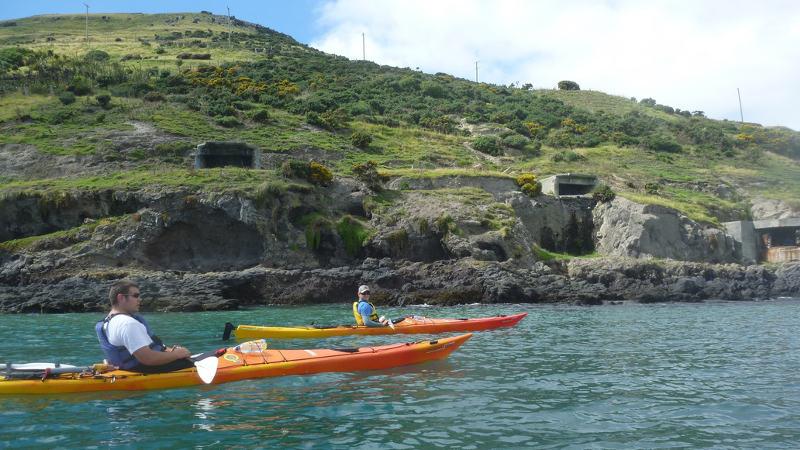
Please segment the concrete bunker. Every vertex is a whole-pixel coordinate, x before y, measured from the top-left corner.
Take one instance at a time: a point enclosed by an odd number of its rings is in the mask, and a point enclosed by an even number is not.
[[[728,222],[724,224],[728,232],[741,248],[741,259],[743,263],[800,261],[800,217],[792,218],[751,221],[742,221]]]
[[[257,147],[247,144],[239,142],[217,141],[209,141],[197,146],[194,165],[195,169],[226,167],[236,167],[258,169],[260,168],[260,151]]]
[[[575,174],[568,173],[566,174],[558,174],[545,178],[541,181],[543,194],[558,196],[577,196],[590,194],[597,184],[597,179],[595,175]]]

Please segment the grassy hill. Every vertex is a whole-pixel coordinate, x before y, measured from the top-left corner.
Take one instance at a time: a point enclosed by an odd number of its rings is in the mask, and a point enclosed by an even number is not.
[[[710,224],[747,217],[749,201],[756,196],[793,202],[800,197],[800,134],[787,129],[707,119],[700,111],[683,111],[646,99],[639,101],[591,91],[532,90],[525,87],[480,84],[442,74],[433,75],[325,54],[268,28],[206,13],[89,15],[89,41],[85,40],[84,15],[48,15],[0,22],[0,144],[26,144],[47,155],[86,157],[105,168],[102,173],[87,175],[64,173],[58,179],[0,174],[0,196],[22,191],[92,189],[98,186],[161,184],[250,189],[273,174],[231,176],[231,171],[208,171],[198,182],[198,174],[186,167],[189,148],[204,140],[244,140],[270,155],[302,157],[312,155],[340,175],[351,175],[353,165],[372,160],[386,173],[418,173],[421,177],[450,173],[533,173],[540,177],[562,172],[595,173],[620,194],[638,202],[663,204],[683,211],[693,218]],[[142,127],[151,127],[161,140],[120,146],[118,137],[134,134]]]

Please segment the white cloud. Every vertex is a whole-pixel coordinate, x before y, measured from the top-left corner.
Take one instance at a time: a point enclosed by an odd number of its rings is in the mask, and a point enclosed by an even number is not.
[[[474,62],[479,61],[479,80],[500,84],[533,82],[534,86],[549,88],[564,79],[577,81],[583,89],[592,89],[623,96],[652,97],[660,103],[683,109],[704,110],[711,117],[739,120],[736,87],[741,89],[745,120],[771,125],[786,125],[800,131],[800,53],[800,2],[788,1],[631,1],[586,1],[460,0],[333,0],[318,8],[318,21],[324,32],[310,43],[313,47],[354,59],[362,58],[361,33],[366,33],[366,53],[369,60],[382,64],[421,69],[428,73],[443,72],[474,80]]]

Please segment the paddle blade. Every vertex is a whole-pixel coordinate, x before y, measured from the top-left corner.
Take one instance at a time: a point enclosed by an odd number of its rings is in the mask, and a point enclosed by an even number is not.
[[[204,384],[210,384],[213,380],[216,374],[218,366],[219,361],[216,356],[212,356],[200,360],[195,362],[195,366],[197,370],[198,374],[200,378]]]
[[[232,323],[228,322],[225,325],[222,339],[226,341],[230,339],[231,333],[234,331],[235,327]]]
[[[388,322],[388,324],[392,330],[395,330],[395,327],[391,319],[389,319]]]

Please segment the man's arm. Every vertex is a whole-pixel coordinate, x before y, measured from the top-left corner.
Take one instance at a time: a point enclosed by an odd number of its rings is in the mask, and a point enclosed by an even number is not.
[[[361,314],[362,319],[366,327],[384,327],[385,325],[379,322],[375,322],[369,319],[370,314],[364,315],[366,314]]]
[[[148,345],[135,351],[132,355],[142,364],[152,366],[166,364],[181,359],[189,358],[191,355],[188,349],[183,347],[177,346],[171,351],[167,351],[163,352],[152,350]]]
[[[166,364],[176,360],[187,358],[192,354],[185,348],[177,346],[170,351],[164,352],[154,350],[149,347],[152,341],[148,335],[145,326],[139,322],[131,319],[120,325],[119,332],[121,339],[128,350],[136,359],[139,363],[150,366]]]

